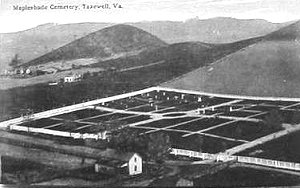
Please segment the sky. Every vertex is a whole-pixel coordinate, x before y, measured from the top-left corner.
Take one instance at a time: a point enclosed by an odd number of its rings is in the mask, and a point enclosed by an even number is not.
[[[128,22],[151,21],[167,20],[174,21],[184,21],[188,19],[197,17],[200,19],[206,19],[216,17],[231,17],[241,19],[263,19],[275,23],[279,23],[288,21],[292,21],[300,19],[300,0],[0,0],[0,33],[14,32],[23,30],[47,23],[56,23],[61,24],[87,22],[102,22],[121,23]],[[47,6],[47,10],[13,10],[16,6],[20,7],[29,6]],[[83,4],[88,5],[101,5],[108,4],[111,9],[84,9]],[[63,9],[50,9],[54,6],[78,6],[79,10]],[[122,8],[113,8],[113,4],[117,4],[122,6]]]

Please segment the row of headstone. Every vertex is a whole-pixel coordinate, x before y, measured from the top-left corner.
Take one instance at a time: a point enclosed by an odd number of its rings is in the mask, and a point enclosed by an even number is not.
[[[205,114],[205,111],[207,110],[203,109],[203,110],[198,108],[196,112],[199,114]],[[233,109],[231,105],[229,108],[230,113],[232,110],[233,112]],[[215,111],[215,108],[213,107],[212,106],[210,110],[212,111]]]

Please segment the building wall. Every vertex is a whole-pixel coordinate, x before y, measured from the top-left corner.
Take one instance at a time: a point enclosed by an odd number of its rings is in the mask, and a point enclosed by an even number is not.
[[[129,161],[129,175],[134,175],[142,173],[142,158],[138,155],[136,154],[135,153]]]
[[[73,77],[65,77],[64,80],[64,82],[74,82],[75,80],[75,78]]]

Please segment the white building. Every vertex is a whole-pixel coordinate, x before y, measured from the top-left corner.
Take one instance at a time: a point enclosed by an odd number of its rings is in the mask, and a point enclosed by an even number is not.
[[[123,165],[121,166],[123,167],[127,166],[128,167],[128,171],[129,175],[134,175],[141,174],[142,172],[142,160],[141,156],[136,153],[130,153],[126,156],[125,156],[124,160],[129,161]]]
[[[78,75],[77,74],[73,75],[64,77],[64,82],[66,83],[70,83],[78,81],[82,80],[81,79],[81,75]]]
[[[128,165],[129,163],[129,175],[134,175],[141,174],[142,172],[142,160],[141,156],[136,153],[134,154],[133,154],[129,160]]]
[[[67,83],[75,82],[75,77],[73,76],[66,76],[68,77],[64,77],[64,82]]]

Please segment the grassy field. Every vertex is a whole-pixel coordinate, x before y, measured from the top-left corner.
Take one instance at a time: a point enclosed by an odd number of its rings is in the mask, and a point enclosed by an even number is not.
[[[60,153],[48,152],[44,150],[36,149],[32,148],[28,148],[20,146],[16,146],[3,143],[0,143],[1,153],[2,156],[12,156],[16,158],[23,159],[31,160],[41,164],[53,166],[57,168],[66,169],[74,169],[86,166],[87,165],[91,165],[96,161],[91,159],[86,159],[84,164],[82,164],[82,159],[83,158],[70,155],[62,154]]]
[[[261,145],[259,145],[251,149],[246,150],[240,153],[240,155],[249,156],[253,156],[263,158],[278,160],[285,161],[296,162],[300,163],[299,145],[298,147],[299,141],[300,132],[299,131],[289,135],[273,140]]]
[[[298,55],[300,52],[299,43],[292,41],[268,41],[255,44],[227,56],[209,66],[197,69],[180,78],[164,84],[163,86],[176,88],[197,90],[216,93],[221,93],[242,95],[288,97],[298,97],[300,94],[299,84],[300,78],[298,73],[300,70],[299,62],[300,60]]]
[[[221,93],[241,95],[260,96],[287,97],[298,97],[300,93],[299,86],[300,79],[299,74],[300,68],[299,63],[300,59],[299,55],[300,49],[299,36],[300,22],[296,22],[260,38],[261,40],[251,44],[246,47],[228,55],[206,67],[201,67],[183,76],[177,78],[161,85],[168,87],[203,91],[215,93]]]

